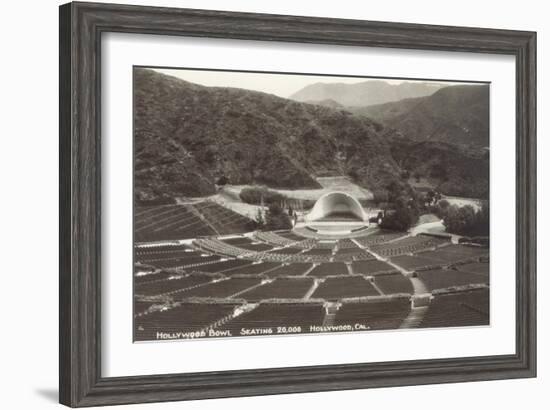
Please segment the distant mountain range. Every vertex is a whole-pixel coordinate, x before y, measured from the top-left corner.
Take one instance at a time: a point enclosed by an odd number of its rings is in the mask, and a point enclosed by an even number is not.
[[[347,175],[357,184],[374,192],[376,198],[383,198],[389,184],[396,183],[405,191],[410,190],[408,179],[412,174],[427,179],[446,194],[486,198],[488,191],[488,152],[471,145],[472,141],[481,146],[488,140],[488,117],[483,123],[486,91],[473,87],[447,87],[428,97],[404,100],[387,106],[361,107],[344,106],[332,98],[313,103],[302,103],[268,94],[244,89],[202,86],[146,69],[136,69],[134,79],[135,121],[134,125],[135,177],[135,193],[137,201],[148,201],[166,198],[205,196],[215,193],[215,182],[224,175],[233,184],[263,184],[273,188],[302,189],[320,187],[314,177],[330,175]]]
[[[358,107],[362,107],[390,102],[397,101],[407,98],[412,98],[428,96],[439,90],[443,85],[433,83],[413,82],[405,82],[394,85],[382,80],[371,80],[352,84],[342,83],[317,83],[309,85],[300,90],[289,97],[290,99],[301,102],[311,102],[313,103],[331,100],[343,106]]]
[[[363,107],[349,107],[348,109],[354,113],[364,115],[380,122],[386,126],[395,129],[408,138],[417,141],[440,141],[465,146],[482,148],[489,146],[489,84],[481,85],[460,85],[445,87],[429,96],[409,99],[378,105]]]

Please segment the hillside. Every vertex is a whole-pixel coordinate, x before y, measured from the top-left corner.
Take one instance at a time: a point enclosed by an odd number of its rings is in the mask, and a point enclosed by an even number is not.
[[[405,82],[396,85],[380,80],[371,80],[352,84],[342,83],[316,83],[307,86],[290,96],[290,99],[301,102],[319,102],[331,100],[344,106],[357,107],[362,107],[396,101],[408,98],[422,97],[430,95],[440,89],[442,85],[417,82]]]
[[[381,135],[385,131],[381,125],[363,116],[356,116],[344,111],[318,105],[300,103],[263,93],[233,88],[204,87],[146,69],[135,69],[134,79],[135,123],[135,195],[141,201],[168,198],[210,195],[215,192],[215,182],[223,175],[233,184],[263,184],[275,188],[319,188],[318,184],[313,177],[321,175],[351,175],[358,184],[371,190],[384,190],[388,183],[399,178],[400,171]]]
[[[408,171],[412,179],[422,178],[427,181],[436,189],[444,194],[464,197],[489,199],[489,151],[475,151],[465,150],[449,143],[433,141],[416,142],[402,138],[390,142],[392,155],[394,159],[403,169]]]
[[[430,96],[405,100],[367,107],[355,108],[348,108],[353,112],[379,121],[386,126],[395,129],[408,138],[417,141],[436,141],[445,142],[467,147],[483,148],[489,146],[489,85],[460,85],[443,88]]]

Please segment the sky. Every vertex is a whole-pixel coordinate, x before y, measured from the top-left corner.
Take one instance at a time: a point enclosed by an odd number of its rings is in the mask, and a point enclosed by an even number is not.
[[[280,97],[287,98],[296,92],[308,85],[319,82],[328,83],[346,83],[350,84],[368,81],[384,80],[391,84],[399,84],[405,81],[414,81],[412,80],[378,78],[325,76],[305,75],[256,73],[242,72],[218,71],[182,69],[154,69],[156,71],[182,79],[197,84],[207,86],[216,86],[242,88],[276,95]],[[430,82],[425,80],[419,80],[419,82]]]

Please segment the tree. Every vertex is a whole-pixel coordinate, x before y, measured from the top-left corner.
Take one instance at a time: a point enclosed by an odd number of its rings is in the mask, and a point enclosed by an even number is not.
[[[265,220],[262,209],[258,207],[257,212],[255,219],[255,224],[256,222],[257,227],[261,229],[265,224]]]
[[[459,208],[452,204],[447,210],[443,220],[445,226],[447,231],[458,234],[470,234],[475,227],[477,222],[476,210],[472,206],[468,205]]]
[[[408,200],[401,198],[395,202],[395,209],[386,213],[382,221],[381,227],[385,229],[389,229],[401,231],[406,231],[418,221],[419,214],[419,210],[417,206],[416,201],[412,198]]]
[[[265,228],[268,230],[272,230],[291,229],[292,227],[291,221],[286,213],[280,205],[276,203],[272,203],[269,207],[265,217]]]

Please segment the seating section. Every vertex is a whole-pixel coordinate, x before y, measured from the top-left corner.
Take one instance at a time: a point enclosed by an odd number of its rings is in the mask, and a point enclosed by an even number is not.
[[[317,287],[311,298],[319,298],[333,301],[348,298],[371,296],[378,296],[379,294],[369,281],[362,276],[358,275],[357,276],[337,277],[332,277],[328,278]]]
[[[286,248],[277,249],[270,252],[270,254],[289,255],[294,255],[300,253],[302,253],[304,250],[300,248],[288,247],[284,247]]]
[[[374,234],[354,239],[358,242],[363,246],[368,247],[378,244],[384,243],[395,240],[406,235],[406,234],[399,232],[398,233],[389,231],[380,230]]]
[[[249,291],[243,293],[239,295],[239,298],[245,299],[249,302],[257,302],[266,299],[300,299],[304,297],[314,284],[314,279],[306,277],[295,277],[293,278],[279,278],[270,283],[264,284]]]
[[[351,325],[360,324],[367,327],[370,330],[393,329],[398,328],[409,314],[411,307],[410,302],[408,297],[402,297],[400,298],[393,298],[386,300],[379,300],[375,299],[371,301],[359,302],[344,302],[337,312],[335,318],[335,325]]]
[[[425,257],[413,255],[401,255],[390,259],[395,264],[408,271],[412,271],[422,269],[435,268],[441,266],[441,262],[437,260],[431,259]]]
[[[474,273],[486,276],[488,277],[489,275],[489,263],[479,262],[471,262],[473,263],[468,263],[460,265],[455,266],[455,269],[462,272]]]
[[[181,205],[166,205],[138,208],[135,213],[134,220],[135,225],[134,229],[136,242],[146,242],[193,238],[205,236],[239,233],[248,232],[251,223],[250,219],[211,201],[203,201],[197,203]]]
[[[236,257],[246,255],[252,253],[252,252],[246,249],[241,248],[237,245],[231,244],[215,238],[200,238],[192,242],[195,248],[203,252],[214,253],[219,255],[230,256]]]
[[[229,298],[235,295],[261,283],[261,278],[232,278],[212,283],[207,285],[194,288],[171,294],[172,297],[176,300],[180,300],[191,297],[214,298]]]
[[[146,283],[169,279],[171,277],[176,276],[176,274],[169,272],[162,271],[158,271],[153,273],[142,274],[139,272],[134,275],[134,285],[146,284]]]
[[[338,249],[334,255],[333,258],[334,261],[344,261],[373,260],[376,258],[372,254],[365,250],[360,248],[352,249],[354,248],[345,248],[343,249]]]
[[[358,261],[354,261],[351,265],[352,270],[354,274],[375,275],[377,274],[391,272],[395,271],[395,268],[385,262],[374,259],[375,260]]]
[[[227,234],[242,233],[250,231],[252,220],[223,206],[211,201],[204,201],[193,205],[193,206],[217,233],[221,235]]]
[[[305,238],[294,233],[290,231],[285,231],[283,232],[277,232],[277,234],[285,238],[287,238],[294,241],[301,241],[305,239]]]
[[[466,292],[453,293],[436,295],[430,304],[421,324],[421,327],[441,327],[464,326],[472,326],[489,325],[489,311],[489,289],[479,289]]]
[[[282,266],[282,263],[270,262],[262,262],[248,265],[234,269],[224,273],[229,276],[240,275],[257,275],[267,273],[272,270],[273,270]]]
[[[137,317],[135,320],[135,340],[140,341],[155,340],[162,339],[158,333],[167,334],[176,333],[185,334],[181,336],[193,337],[192,333],[201,331],[232,315],[235,309],[240,304],[232,303],[223,303],[219,304],[207,303],[182,303],[180,305],[164,311],[158,311]]]
[[[318,326],[322,325],[325,314],[325,310],[322,303],[261,303],[257,307],[234,318],[222,325],[217,329],[224,330],[229,330],[233,336],[241,336],[243,329],[271,329],[271,333],[264,334],[277,334],[277,327],[292,328],[300,328],[300,333],[305,333],[310,331],[310,326]]]
[[[135,295],[144,296],[155,296],[193,287],[200,284],[211,282],[214,278],[206,275],[189,275],[185,276],[175,276],[171,279],[160,280],[153,282],[138,284],[134,285],[134,291]]]
[[[313,248],[309,250],[303,252],[303,255],[320,256],[331,256],[332,254],[332,249],[320,248]]]
[[[194,238],[202,236],[215,235],[216,233],[204,220],[199,217],[191,205],[163,205],[136,209],[134,217],[134,233],[136,242],[147,242],[179,239]]]
[[[370,246],[369,249],[375,253],[383,257],[392,257],[407,254],[418,252],[429,249],[447,245],[451,245],[448,239],[423,235],[419,235],[414,237],[406,237],[402,239],[398,239],[388,243],[378,244]]]
[[[415,254],[420,257],[432,259],[432,260],[436,261],[442,265],[449,265],[459,263],[470,260],[479,258],[488,255],[488,248],[484,248],[461,245],[453,245],[445,247],[439,248],[433,251],[428,251]]]
[[[258,231],[254,233],[254,238],[260,241],[270,244],[274,246],[285,246],[293,244],[297,242],[295,239],[291,239],[281,236],[274,232],[268,232]]]
[[[299,276],[303,275],[310,270],[314,265],[310,263],[294,263],[290,264],[284,265],[279,268],[270,271],[265,274],[270,277],[293,276]]]
[[[244,267],[245,266],[252,265],[252,262],[247,260],[231,259],[229,260],[221,261],[203,265],[196,267],[195,270],[203,272],[215,273],[220,272],[224,272],[235,269]]]
[[[474,284],[489,284],[489,277],[485,275],[481,274],[463,272],[451,269],[436,269],[432,270],[427,270],[415,273],[424,284],[429,291],[437,289],[443,289],[451,287],[456,287]]]
[[[313,277],[322,277],[340,275],[349,275],[349,272],[345,264],[340,262],[331,262],[327,263],[322,263],[314,267],[308,274],[308,276]]]
[[[300,333],[313,331],[309,326],[360,324],[362,329],[392,329],[400,327],[411,310],[410,295],[419,292],[432,292],[433,297],[420,326],[425,327],[481,325],[489,323],[489,249],[472,245],[452,244],[448,238],[421,234],[414,237],[402,233],[371,229],[344,239],[331,236],[302,236],[295,231],[257,232],[246,234],[250,220],[210,200],[182,205],[169,205],[140,208],[135,211],[134,292],[135,340],[156,340],[158,333],[180,332],[184,334],[212,329],[238,336],[247,333],[246,329],[268,329],[251,334],[276,334],[277,327],[296,327]],[[420,281],[426,288],[418,287]]]
[[[178,250],[140,253],[136,252],[136,261],[146,265],[154,266],[158,268],[188,267],[197,266],[206,263],[216,261],[221,259],[219,256],[206,254],[199,251],[193,251],[189,249],[182,250]]]
[[[414,293],[414,291],[411,280],[398,272],[393,274],[385,275],[380,275],[375,277],[375,283],[378,287],[384,294],[388,294],[405,293],[410,294]]]

